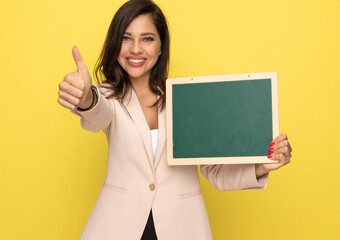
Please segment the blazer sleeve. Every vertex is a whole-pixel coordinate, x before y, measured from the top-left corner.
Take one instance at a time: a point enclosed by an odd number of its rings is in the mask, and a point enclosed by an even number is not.
[[[265,189],[268,181],[268,174],[262,176],[256,179],[255,168],[255,164],[240,164],[236,165],[230,164],[223,165],[203,165],[199,167],[201,172],[214,188],[220,191],[244,190],[255,189]]]
[[[105,89],[100,87],[101,86],[92,85],[92,87],[95,91],[98,97],[97,104],[91,109],[87,111],[82,111],[76,110],[71,112],[81,117],[81,126],[86,130],[93,132],[97,132],[101,130],[106,132],[114,118],[114,104],[109,100],[105,98],[106,93]]]

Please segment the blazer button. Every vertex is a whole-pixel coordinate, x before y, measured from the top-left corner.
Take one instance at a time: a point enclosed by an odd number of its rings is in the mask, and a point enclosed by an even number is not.
[[[149,188],[152,192],[155,188],[155,185],[154,184],[150,184],[149,187]]]

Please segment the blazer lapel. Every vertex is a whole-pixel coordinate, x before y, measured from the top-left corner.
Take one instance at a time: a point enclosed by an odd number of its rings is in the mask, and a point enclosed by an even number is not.
[[[137,96],[133,89],[131,89],[131,94],[124,99],[123,103],[125,106],[129,114],[133,121],[136,125],[141,137],[146,152],[149,160],[149,162],[153,167],[153,155],[152,150],[151,133],[147,122],[140,104]]]
[[[158,127],[159,131],[158,138],[158,143],[156,151],[155,162],[155,166],[156,168],[158,163],[159,163],[161,156],[162,153],[164,149],[166,141],[166,111],[164,108],[163,110],[158,112]]]

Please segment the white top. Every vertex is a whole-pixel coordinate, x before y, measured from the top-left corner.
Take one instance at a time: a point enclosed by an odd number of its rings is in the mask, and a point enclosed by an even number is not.
[[[155,160],[157,146],[158,144],[158,129],[153,129],[155,130],[151,130],[152,143],[153,155],[153,159]]]

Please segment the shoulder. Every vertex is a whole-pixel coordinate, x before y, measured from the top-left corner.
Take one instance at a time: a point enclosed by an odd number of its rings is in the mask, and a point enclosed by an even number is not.
[[[98,90],[99,94],[108,100],[112,101],[113,102],[117,102],[117,103],[126,105],[130,103],[131,99],[134,98],[134,94],[131,93],[133,92],[132,88],[129,89],[125,95],[123,99],[116,95],[112,85],[109,83],[104,83],[106,82],[99,84],[95,85]]]
[[[96,85],[98,87],[100,94],[102,94],[105,98],[109,98],[109,96],[113,94],[113,90],[111,85],[108,83],[104,83]]]

